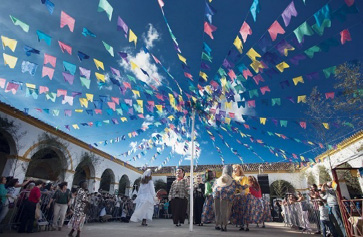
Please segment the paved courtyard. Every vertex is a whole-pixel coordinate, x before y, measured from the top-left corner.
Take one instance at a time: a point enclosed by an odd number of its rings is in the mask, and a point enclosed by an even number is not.
[[[201,227],[194,226],[194,232],[189,232],[189,226],[185,225],[181,227],[176,227],[173,225],[171,220],[160,219],[156,219],[146,227],[142,227],[139,223],[122,223],[118,222],[98,223],[91,223],[84,226],[82,236],[86,237],[107,236],[124,236],[131,237],[138,236],[151,237],[174,236],[242,236],[298,236],[303,236],[301,233],[286,227],[281,223],[267,223],[266,228],[256,228],[255,225],[252,225],[249,232],[240,231],[235,227],[230,225],[227,232],[223,232],[215,230],[213,225],[206,225]],[[19,234],[15,232],[9,233],[5,233],[5,236],[12,237],[19,236],[60,237],[66,237],[69,230],[64,227],[62,231],[45,231],[32,234]]]

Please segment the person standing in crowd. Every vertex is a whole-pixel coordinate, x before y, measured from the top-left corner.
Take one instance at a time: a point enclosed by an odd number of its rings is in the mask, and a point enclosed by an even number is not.
[[[214,203],[214,207],[216,220],[216,230],[227,231],[227,226],[231,211],[232,205],[233,200],[236,189],[246,189],[247,185],[243,187],[232,178],[232,166],[228,165],[224,166],[221,177],[217,179],[213,188]]]
[[[320,216],[320,225],[322,229],[321,232],[322,230],[323,237],[326,237],[326,227],[328,227],[330,231],[330,232],[333,236],[334,237],[338,237],[338,235],[332,222],[330,221],[329,216],[329,208],[324,205],[323,201],[318,201]]]
[[[213,187],[215,181],[214,179],[214,175],[213,171],[209,170],[207,170],[205,174],[205,191],[204,195],[205,197],[205,201],[203,206],[202,219],[201,225],[203,225],[203,223],[210,223],[215,220],[214,209],[214,201],[212,193],[213,193],[212,187]]]
[[[24,207],[24,211],[21,222],[18,232],[20,233],[24,233],[26,229],[27,234],[28,233],[32,233],[33,231],[33,226],[35,219],[35,212],[37,203],[39,203],[41,196],[40,188],[42,187],[44,181],[38,180],[35,182],[35,186],[30,192],[29,197]]]
[[[140,185],[136,199],[135,198],[134,203],[136,203],[136,208],[133,214],[132,215],[130,220],[134,222],[137,222],[142,220],[142,226],[147,226],[146,220],[150,220],[151,222],[153,215],[156,195],[155,190],[154,184],[152,180],[151,171],[152,170],[148,169],[143,173],[141,180]]]
[[[309,221],[308,216],[308,205],[306,201],[305,202],[305,197],[303,196],[301,192],[298,191],[297,194],[297,199],[296,201],[299,205],[300,210],[301,208],[303,227],[305,228],[302,230],[311,230]]]
[[[0,182],[0,225],[7,213],[8,209],[6,206],[5,207],[7,201],[8,195],[6,187],[5,189],[5,184],[7,180],[6,177],[2,176]],[[0,228],[0,232],[2,233],[2,228]]]
[[[251,195],[258,199],[260,201],[260,205],[252,211],[256,214],[253,214],[258,217],[256,221],[257,221],[257,225],[262,222],[262,228],[265,228],[265,222],[273,221],[272,220],[269,204],[262,199],[262,194],[260,186],[257,180],[254,176],[248,176],[249,190]]]
[[[240,226],[240,230],[244,230],[244,224],[246,224],[248,230],[248,223],[244,223],[247,218],[247,215],[248,211],[246,208],[250,205],[247,205],[248,199],[249,188],[244,189],[246,190],[236,189],[235,196],[234,201],[233,199],[231,218],[231,223]],[[241,165],[233,165],[233,176],[234,180],[242,186],[248,185],[248,178],[245,176]]]
[[[69,223],[68,222],[68,227],[72,228],[69,234],[68,235],[69,237],[73,237],[73,235],[74,231],[78,231],[76,237],[80,237],[80,234],[84,224],[86,218],[85,211],[86,206],[88,202],[87,199],[87,194],[86,190],[87,186],[87,182],[86,181],[82,181],[79,186],[80,186],[79,191],[78,189],[77,195],[75,199],[74,209],[74,213]]]
[[[311,200],[313,205],[314,213],[316,220],[318,231],[314,233],[316,234],[321,234],[320,218],[319,209],[318,200],[322,199],[321,198],[319,192],[319,191],[316,184],[314,184],[310,187],[310,191],[308,195],[310,196]]]
[[[54,212],[52,230],[56,230],[57,226],[58,227],[58,231],[61,231],[64,221],[67,210],[71,200],[71,193],[69,189],[67,189],[67,182],[63,182],[59,184],[59,189],[55,192],[48,205],[47,204],[47,208],[48,210],[51,206],[51,205],[54,200]]]
[[[199,173],[196,177],[196,182],[194,185],[194,194],[193,192],[194,200],[194,224],[198,224],[200,227],[202,224],[201,218],[203,210],[203,206],[205,199],[204,192],[205,194],[205,186],[202,181],[202,178],[200,174]]]
[[[19,223],[21,220],[23,213],[25,204],[29,197],[30,193],[31,190],[35,187],[35,183],[33,182],[31,182],[24,186],[24,190],[21,191],[17,200],[17,212],[14,223]]]
[[[172,183],[171,188],[169,194],[169,199],[171,207],[173,222],[177,227],[181,226],[181,224],[184,224],[188,203],[187,197],[188,195],[189,186],[187,181],[188,180],[183,177],[185,177],[185,173],[184,169],[180,168],[179,167],[176,171],[176,180]]]
[[[336,195],[335,191],[332,187],[332,182],[327,182],[329,183],[324,183],[322,186],[322,191],[325,192],[325,195],[321,197],[323,198],[321,199],[325,200],[330,208],[331,212],[336,220],[339,226],[340,230],[344,237],[346,237],[346,231],[342,220],[340,211]]]

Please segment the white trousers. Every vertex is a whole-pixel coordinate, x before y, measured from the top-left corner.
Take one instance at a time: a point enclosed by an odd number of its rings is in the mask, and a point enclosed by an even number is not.
[[[55,203],[54,207],[53,222],[53,227],[56,228],[58,226],[58,227],[62,227],[64,222],[65,217],[68,206],[67,204],[61,204]],[[59,220],[59,224],[58,221],[58,219]],[[57,224],[58,222],[58,225]]]

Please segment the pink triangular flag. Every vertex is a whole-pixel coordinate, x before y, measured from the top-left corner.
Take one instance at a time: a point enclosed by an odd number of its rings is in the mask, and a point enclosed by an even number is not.
[[[49,92],[49,88],[45,86],[39,86],[39,94],[40,94],[44,93]]]
[[[111,97],[111,100],[114,102],[118,105],[119,105],[119,98],[117,97]]]
[[[58,89],[57,92],[57,97],[62,96],[66,96],[67,95],[67,91],[62,89]]]
[[[116,106],[115,102],[107,102],[108,106],[114,111],[117,109],[115,108]]]
[[[217,30],[217,27],[214,26],[208,23],[209,22],[204,22],[204,32],[208,35],[209,35],[211,39],[215,39],[214,38],[212,34],[213,32]]]
[[[42,73],[42,77],[48,76],[51,81],[54,74],[54,69],[49,67],[43,66]]]
[[[0,88],[4,88],[5,87],[6,79],[0,78]]]
[[[70,16],[64,12],[62,11],[61,10],[61,15],[60,28],[62,28],[66,25],[68,25],[69,28],[72,33],[74,31],[75,19]]]
[[[285,32],[283,28],[281,26],[278,21],[275,21],[270,27],[268,30],[269,33],[272,39],[272,41],[275,41],[277,36],[277,34],[284,34]]]
[[[242,38],[244,43],[246,42],[247,36],[252,34],[252,31],[250,27],[247,22],[244,22],[239,32],[240,32]]]
[[[60,47],[63,53],[64,53],[65,50],[68,54],[72,55],[72,47],[68,45],[67,45],[64,43],[60,41],[58,41]]]
[[[45,53],[44,54],[44,65],[46,65],[48,63],[52,65],[54,68],[56,65],[56,57],[49,55]]]

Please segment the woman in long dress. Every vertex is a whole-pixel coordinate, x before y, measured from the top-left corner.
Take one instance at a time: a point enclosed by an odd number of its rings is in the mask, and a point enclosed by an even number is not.
[[[227,226],[230,215],[234,197],[235,191],[237,189],[246,189],[248,185],[242,186],[238,183],[232,178],[232,166],[225,166],[223,169],[222,176],[216,180],[213,189],[214,203],[214,207],[216,219],[216,230],[227,231]]]
[[[210,223],[214,221],[215,220],[214,209],[213,205],[214,201],[212,193],[213,193],[212,187],[213,187],[215,181],[214,179],[214,175],[213,171],[209,170],[207,170],[205,174],[205,201],[203,206],[202,221],[201,225]]]
[[[80,187],[78,191],[75,199],[74,208],[74,213],[69,223],[68,222],[68,227],[72,229],[68,235],[70,237],[74,236],[73,235],[74,231],[77,231],[76,237],[80,237],[80,234],[84,224],[86,218],[85,209],[88,202],[86,187],[87,189],[87,182],[83,180],[80,184]]]
[[[240,226],[240,230],[244,230],[244,225],[246,225],[246,230],[248,230],[248,223],[246,223],[246,218],[245,218],[248,214],[249,210],[247,210],[247,203],[249,200],[248,196],[249,192],[249,187],[244,190],[236,189],[235,196],[234,200],[233,200],[231,217],[230,219],[231,223],[237,225],[235,226]],[[242,186],[248,185],[248,178],[245,176],[241,165],[233,165],[233,174],[232,176],[234,180]]]
[[[141,184],[138,191],[137,198],[133,201],[136,205],[135,211],[134,212],[131,217],[130,221],[137,222],[142,221],[142,226],[147,226],[146,220],[147,221],[148,220],[152,221],[152,217],[154,212],[154,205],[156,204],[155,200],[156,196],[154,184],[152,180],[151,171],[150,169],[147,169],[142,176],[141,180]]]

